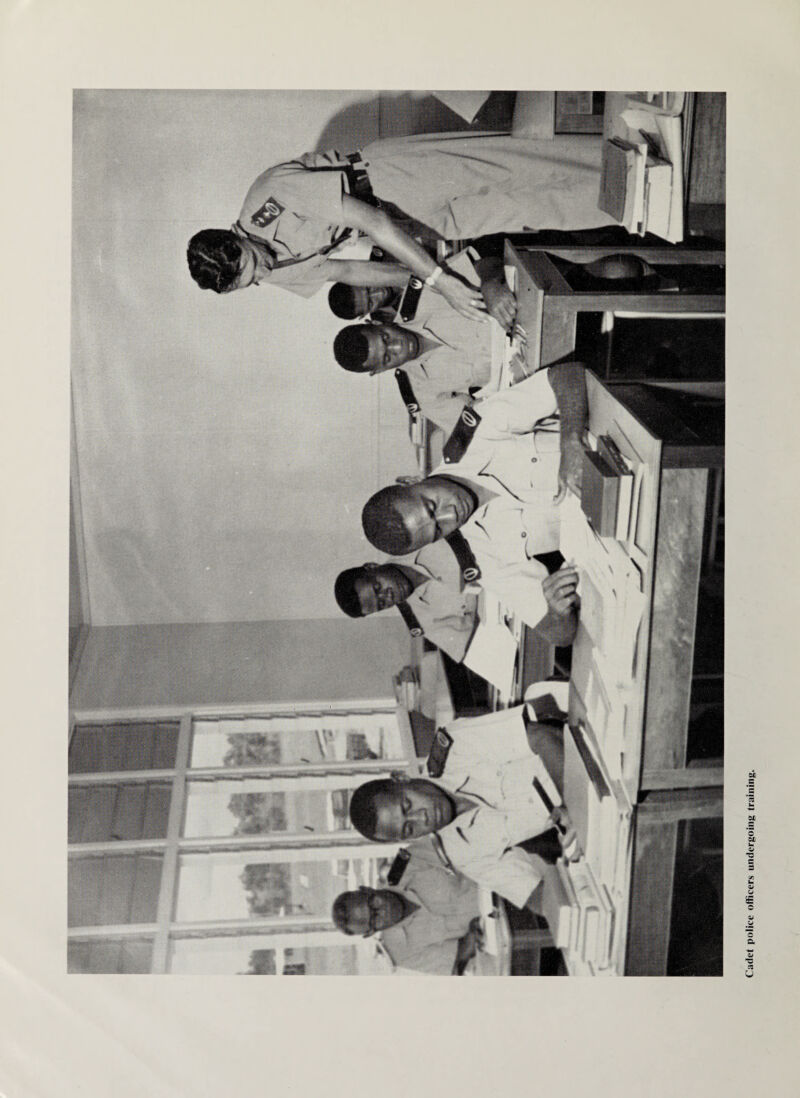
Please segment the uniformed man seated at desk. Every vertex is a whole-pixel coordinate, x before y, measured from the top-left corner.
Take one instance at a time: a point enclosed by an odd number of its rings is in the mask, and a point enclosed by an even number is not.
[[[394,316],[402,295],[402,289],[385,286],[364,287],[352,286],[337,282],[331,288],[328,295],[328,304],[334,315],[345,320],[364,319],[370,317],[380,320],[391,320]]]
[[[559,541],[559,504],[569,489],[579,493],[582,470],[582,435],[588,418],[584,368],[576,363],[561,363],[540,371],[511,389],[492,394],[475,407],[465,409],[444,450],[444,460],[427,478],[413,485],[390,485],[372,496],[361,512],[365,536],[378,550],[400,557],[458,532],[474,558],[473,579],[493,593],[503,605],[557,646],[572,644],[578,621],[577,569],[567,564],[554,571]]]
[[[333,902],[332,919],[338,929],[347,935],[369,937],[377,933],[383,950],[395,968],[402,968],[433,975],[461,975],[480,943],[478,889],[473,880],[447,872],[433,851],[425,843],[412,843],[409,847],[400,851],[389,872],[388,887],[375,889],[364,886],[357,890],[341,893]]]
[[[460,561],[454,550],[457,534],[449,541],[435,542],[422,548],[410,561],[367,562],[359,567],[347,569],[339,574],[334,584],[334,594],[340,609],[352,618],[362,617],[394,606],[398,609],[412,636],[422,635],[456,662],[463,660],[477,624],[477,593],[464,577],[465,571],[469,574],[471,556]],[[465,541],[464,550],[469,554]]]
[[[578,851],[575,834],[560,796],[563,783],[563,712],[566,683],[538,684],[536,700],[514,708],[473,718],[462,718],[437,731],[427,764],[428,778],[396,777],[369,781],[355,790],[350,803],[350,819],[363,836],[378,842],[413,841],[453,874],[462,874],[514,904],[541,913],[541,885],[547,873],[543,846],[537,855],[518,845],[556,828],[560,844],[570,857]]]
[[[468,319],[455,312],[440,295],[423,286],[417,289],[410,283],[399,305],[395,322],[352,325],[342,329],[334,340],[334,355],[339,365],[351,372],[373,375],[394,370],[403,400],[411,413],[418,411],[448,434],[453,430],[466,403],[471,403],[474,395],[490,382],[492,371],[491,336],[489,326],[481,320]],[[490,312],[506,330],[513,325],[516,313],[516,299],[505,283],[501,262],[493,258],[480,259],[475,266],[465,251],[449,260],[449,268],[471,284],[479,281],[482,296]]]

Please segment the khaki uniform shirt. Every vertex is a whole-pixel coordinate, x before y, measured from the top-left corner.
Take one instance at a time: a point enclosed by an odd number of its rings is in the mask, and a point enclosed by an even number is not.
[[[464,588],[460,569],[454,554],[446,542],[436,542],[422,548],[411,561],[410,565],[430,578],[414,590],[406,602],[417,618],[426,638],[458,663],[462,660],[474,632],[477,619],[477,594]]]
[[[479,914],[478,888],[472,880],[448,872],[427,845],[414,842],[408,848],[411,858],[400,882],[394,889],[418,905],[419,909],[381,933],[381,945],[395,966],[435,975],[451,975],[455,961],[459,939],[468,931],[471,920]]]
[[[450,824],[428,838],[433,848],[449,868],[502,895],[517,907],[523,906],[544,875],[542,861],[514,845],[549,829],[549,811],[533,787],[533,778],[537,777],[555,805],[561,804],[561,798],[542,760],[530,750],[525,730],[522,705],[514,708],[475,718],[463,718],[450,723],[446,729],[453,741],[440,777],[430,779],[454,796],[467,799],[474,806],[458,814]]]
[[[509,135],[428,135],[375,141],[361,151],[375,196],[447,239],[469,239],[491,233],[554,229],[585,229],[617,222],[598,208],[602,144],[599,137],[563,135],[550,140],[516,138]],[[326,257],[313,254],[330,243],[343,231],[342,194],[347,192],[346,176],[340,171],[316,171],[339,164],[339,152],[307,153],[270,169],[257,178],[247,194],[239,220],[246,231],[264,240],[274,249],[278,259],[301,259],[297,265],[276,268],[262,281],[282,286],[304,296],[311,296],[328,280],[324,268]]]
[[[558,549],[560,528],[559,507],[552,501],[557,491],[560,450],[556,399],[545,371],[540,371],[511,389],[492,394],[474,407],[482,418],[463,457],[457,462],[439,464],[432,474],[458,477],[474,484],[488,501],[481,504],[461,528],[481,570],[480,583],[532,628],[548,613],[541,585],[548,573],[546,567],[534,556]]]

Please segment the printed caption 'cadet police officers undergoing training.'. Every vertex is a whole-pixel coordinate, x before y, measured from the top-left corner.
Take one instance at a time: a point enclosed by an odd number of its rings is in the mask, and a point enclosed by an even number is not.
[[[437,264],[401,225],[411,219],[445,240],[472,239],[488,234],[552,229],[577,230],[616,223],[597,206],[600,183],[601,145],[572,135],[546,140],[516,138],[509,135],[431,135],[379,140],[346,157],[337,152],[309,153],[265,171],[251,186],[237,221],[230,230],[204,229],[190,239],[187,257],[191,275],[202,288],[224,293],[262,282],[280,285],[308,298],[329,280],[356,285],[405,285],[409,272],[436,289],[464,317],[478,319],[485,308],[479,293]],[[392,263],[338,259],[332,256],[356,231],[365,235],[398,262]]]
[[[445,460],[425,479],[413,485],[390,485],[372,496],[362,511],[362,525],[368,541],[382,551],[400,557],[458,531],[473,558],[472,575],[525,623],[559,646],[573,643],[578,621],[577,569],[566,564],[549,576],[553,552],[559,548],[559,504],[568,488],[579,494],[582,469],[582,435],[588,418],[584,367],[575,363],[560,363],[541,371],[511,389],[491,395],[474,408],[467,408],[444,450]]]
[[[423,844],[413,844],[399,852],[389,871],[387,887],[375,889],[366,886],[339,894],[332,905],[332,921],[346,935],[369,937],[377,932],[382,949],[394,966],[434,975],[460,975],[479,945],[479,895],[476,883],[462,876],[449,873],[434,852]]]
[[[361,617],[396,606],[412,635],[423,635],[456,662],[463,660],[477,624],[477,595],[465,581],[462,566],[447,541],[437,541],[422,548],[410,562],[367,562],[362,566],[344,570],[338,576],[334,585],[334,595],[340,609],[352,618]]]
[[[417,410],[449,435],[455,427],[465,405],[487,394],[492,372],[491,333],[488,324],[461,317],[436,293],[424,288],[416,304],[413,317],[393,323],[351,325],[341,330],[334,339],[334,355],[339,365],[350,372],[374,374],[395,369],[402,396],[410,411]],[[478,261],[478,272],[491,272],[491,277],[482,279],[481,290],[487,303],[497,297],[505,328],[512,327],[516,311],[515,299],[502,280],[502,266],[496,259]],[[465,251],[450,261],[450,268],[469,281],[475,281],[476,270]]]
[[[518,908],[528,907],[538,914],[541,910],[541,884],[548,874],[543,859],[517,845],[556,826],[563,851],[569,857],[578,856],[577,840],[561,798],[563,782],[563,724],[568,683],[547,682],[530,687],[523,705],[478,717],[458,719],[437,731],[427,764],[429,778],[394,777],[369,781],[355,790],[350,801],[350,817],[355,828],[367,838],[379,842],[424,841],[444,866],[503,896]]]

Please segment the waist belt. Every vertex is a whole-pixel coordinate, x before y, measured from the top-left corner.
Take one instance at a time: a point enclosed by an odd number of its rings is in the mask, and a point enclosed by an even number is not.
[[[342,169],[348,180],[350,195],[373,206],[380,207],[380,203],[374,194],[366,168],[359,153],[351,153],[344,157],[345,163]]]

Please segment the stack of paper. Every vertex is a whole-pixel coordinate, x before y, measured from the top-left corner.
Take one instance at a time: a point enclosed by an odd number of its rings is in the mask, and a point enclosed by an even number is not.
[[[542,897],[542,911],[547,921],[549,930],[556,947],[560,949],[572,949],[577,940],[580,912],[576,902],[573,907],[573,894],[565,885],[563,867],[556,865],[555,872],[549,873],[545,879]]]
[[[603,143],[602,168],[599,207],[617,220],[630,232],[643,232],[641,225],[644,219],[645,193],[645,173],[647,154],[647,143],[634,143],[614,136]]]
[[[629,232],[644,235],[647,231],[666,238],[669,233],[672,198],[673,164],[662,155],[656,139],[648,132],[641,132],[642,141],[628,141],[616,136],[604,141],[600,195],[598,205],[623,225]]]
[[[613,882],[616,877],[619,829],[625,810],[618,802],[616,785],[609,772],[587,742],[585,730],[570,726],[564,737],[564,800],[575,828],[585,857],[601,881]]]
[[[571,936],[570,949],[584,961],[597,968],[605,968],[609,965],[615,918],[615,908],[605,887],[599,883],[586,860],[558,866],[565,889],[572,899],[572,907],[577,910],[577,919],[573,913],[572,923],[577,927]]]

